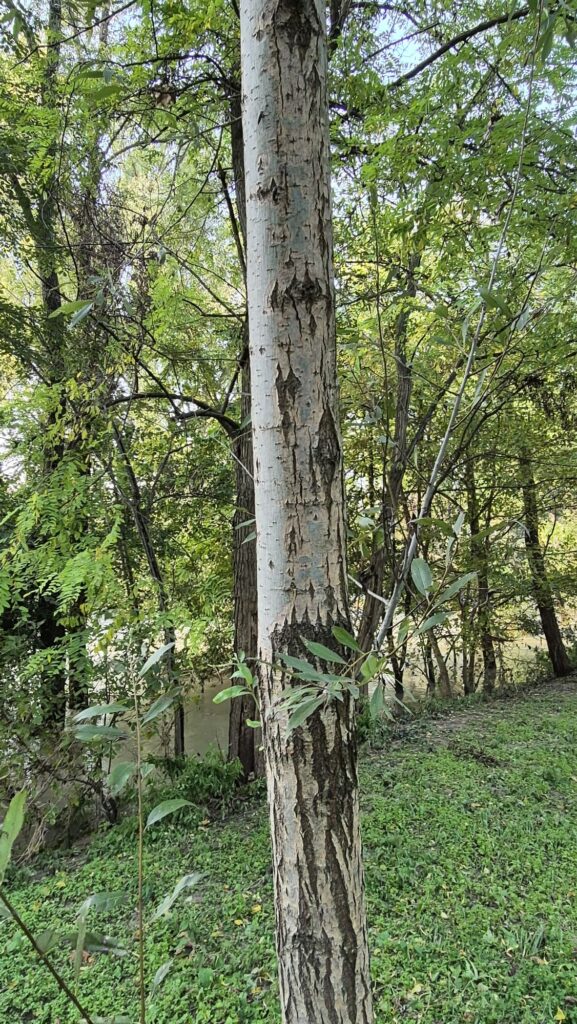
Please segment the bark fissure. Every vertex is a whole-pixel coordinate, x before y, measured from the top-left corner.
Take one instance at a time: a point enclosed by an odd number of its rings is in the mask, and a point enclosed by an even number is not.
[[[327,48],[324,5],[317,0],[243,0],[241,21],[247,221],[247,265],[257,541],[259,685],[271,822],[281,1005],[284,1024],[372,1024],[360,839],[353,706],[349,699],[327,703],[291,734],[287,730],[287,714],[278,701],[294,681],[277,665],[280,652],[309,657],[304,638],[335,646],[331,628],[337,623],[350,628],[346,582],[344,492],[337,389],[326,76]]]

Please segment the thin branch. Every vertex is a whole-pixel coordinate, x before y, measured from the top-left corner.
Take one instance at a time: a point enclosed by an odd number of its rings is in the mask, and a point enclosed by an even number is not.
[[[111,399],[105,405],[109,408],[136,401],[149,400],[166,400],[171,402],[175,416],[178,420],[183,421],[194,418],[213,418],[231,435],[237,432],[240,424],[232,418],[199,399],[184,395],[172,393],[167,391],[150,392],[139,392]],[[197,409],[183,412],[174,405],[175,401],[196,405]]]
[[[82,1019],[88,1024],[94,1024],[94,1023],[88,1012],[79,1001],[76,996],[59,973],[53,966],[50,960],[42,949],[34,936],[20,916],[3,890],[0,890],[0,899],[6,907],[10,915],[31,944],[37,954],[56,982],[60,990],[64,993],[80,1014]]]
[[[394,89],[416,77],[423,71],[434,63],[450,50],[461,43],[466,42],[470,39],[499,25],[519,20],[527,16],[531,12],[528,6],[515,11],[488,19],[460,33],[445,43],[421,62],[391,82],[387,84],[386,89]]]

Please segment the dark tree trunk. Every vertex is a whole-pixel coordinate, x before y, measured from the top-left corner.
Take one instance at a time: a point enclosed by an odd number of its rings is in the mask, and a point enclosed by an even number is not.
[[[488,574],[488,553],[487,546],[488,538],[480,535],[480,522],[477,493],[473,462],[469,458],[466,463],[465,478],[467,492],[469,520],[471,535],[471,552],[473,559],[473,567],[477,573],[478,595],[478,609],[477,618],[483,662],[483,690],[489,694],[494,691],[497,674],[497,664],[491,630],[491,613]]]
[[[130,459],[120,431],[114,426],[114,436],[126,475],[130,494],[128,503],[149,569],[150,574],[157,591],[158,611],[165,616],[169,608],[169,602],[161,569],[152,538],[147,519],[143,512],[140,488],[132,467]],[[184,707],[180,699],[174,710],[174,757],[182,757],[185,752],[185,722]],[[174,654],[175,632],[173,625],[164,626],[164,643],[173,645],[163,660],[164,668],[167,680],[167,690],[174,682]]]
[[[65,630],[58,618],[55,604],[43,594],[39,596],[36,609],[37,623],[36,649],[40,651],[55,650],[56,655],[54,668],[44,670],[41,677],[40,690],[40,699],[42,711],[42,728],[52,733],[60,733],[64,728],[66,712],[66,675],[64,663],[64,652],[61,646],[65,636]]]
[[[254,532],[254,518],[255,510],[251,414],[251,383],[249,357],[249,329],[247,320],[243,334],[243,350],[241,354],[241,411],[239,431],[232,439],[236,487],[236,505],[233,523],[233,587],[234,609],[234,652],[243,652],[249,666],[254,669],[256,665],[258,627],[256,545],[254,538],[248,540]],[[258,710],[251,694],[231,702],[228,753],[230,759],[239,758],[245,779],[264,775],[264,759],[261,748],[262,742],[261,730],[248,726],[247,721],[258,719]],[[236,240],[240,265],[246,275],[246,205],[243,132],[240,88],[235,82],[230,95],[231,119],[231,147],[238,225],[235,224],[234,210],[230,210],[233,232]]]
[[[452,696],[452,689],[449,674],[446,663],[439,646],[438,640],[431,629],[430,634],[431,647],[437,663],[438,671],[438,689],[439,695],[443,698],[448,698]]]
[[[546,570],[545,561],[539,538],[539,519],[536,486],[529,454],[524,452],[520,458],[521,477],[525,520],[525,542],[534,596],[538,609],[553,669],[556,676],[560,677],[570,674],[573,670],[563,641],[555,610],[552,592]]]
[[[427,695],[430,696],[434,695],[436,686],[436,681],[434,664],[430,637],[426,636],[424,644],[423,657],[426,677],[427,681]]]
[[[250,422],[250,371],[247,357],[245,357],[242,373],[241,426],[237,435],[233,440],[233,448],[236,482],[236,504],[233,525],[234,648],[237,653],[243,652],[247,663],[254,671],[256,667],[258,618],[257,613],[257,571],[254,514],[255,516],[252,441],[252,435]],[[264,774],[264,760],[260,749],[262,741],[261,731],[247,725],[247,721],[258,719],[258,713],[253,695],[248,695],[231,702],[229,725],[229,759],[238,758],[242,764],[245,779]]]

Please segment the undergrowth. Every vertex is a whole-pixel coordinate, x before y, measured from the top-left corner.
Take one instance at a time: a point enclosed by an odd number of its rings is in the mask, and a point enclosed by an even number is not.
[[[509,703],[473,704],[459,723],[421,719],[382,751],[366,749],[362,765],[363,823],[372,963],[378,1024],[540,1024],[562,1020],[577,1024],[577,690],[569,683],[566,690],[534,693]],[[199,872],[202,876],[196,887],[184,893],[170,914],[147,927],[146,964],[149,985],[158,969],[176,953],[171,969],[148,1003],[149,1024],[278,1024],[270,856],[266,810],[259,794],[223,822],[217,815],[164,823],[145,837],[145,897],[149,915],[184,873]],[[124,892],[122,902],[94,919],[93,925],[124,943],[128,955],[91,954],[82,966],[78,992],[95,1016],[124,1012],[131,1024],[136,1021],[137,966],[135,952],[135,854],[132,822],[99,832],[88,845],[46,856],[12,875],[7,891],[35,935],[50,927],[72,927],[81,902],[93,892]],[[0,922],[0,1021],[70,1024],[78,1020],[13,924]],[[57,949],[52,955],[67,977],[73,978],[69,949]]]

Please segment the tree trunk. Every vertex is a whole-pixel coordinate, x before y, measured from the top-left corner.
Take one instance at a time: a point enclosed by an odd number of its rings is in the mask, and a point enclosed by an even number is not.
[[[445,660],[440,649],[438,641],[432,630],[429,633],[432,650],[436,660],[439,674],[438,683],[438,689],[439,695],[443,698],[448,698],[452,697],[452,689],[449,674]]]
[[[572,666],[565,648],[555,611],[552,593],[546,570],[544,557],[539,538],[539,521],[536,486],[529,454],[524,452],[519,459],[520,463],[525,521],[525,541],[528,561],[531,574],[534,595],[540,616],[549,654],[555,675],[559,677],[572,673]]]
[[[476,646],[473,620],[474,612],[471,608],[469,600],[469,585],[461,594],[459,601],[461,610],[461,639],[462,661],[462,678],[464,695],[472,695],[476,690],[475,668],[476,654]]]
[[[426,687],[427,696],[434,696],[436,685],[436,679],[433,659],[432,648],[430,637],[426,636],[424,641],[423,654],[424,669],[427,682],[427,689]]]
[[[255,671],[257,651],[257,572],[255,539],[250,537],[254,532],[254,493],[252,439],[250,422],[245,422],[250,415],[250,369],[246,358],[242,373],[241,428],[233,442],[236,483],[236,505],[233,523],[234,646],[235,652],[244,652],[245,658],[251,669]],[[253,696],[247,695],[231,702],[229,725],[229,759],[238,758],[242,764],[245,778],[264,774],[264,760],[260,751],[262,740],[261,731],[247,725],[247,721],[256,719],[258,714]]]
[[[257,654],[257,589],[256,544],[254,539],[247,539],[254,531],[254,499],[253,458],[251,421],[251,380],[248,350],[248,321],[243,334],[243,350],[241,354],[241,406],[240,429],[232,440],[236,483],[236,503],[233,527],[234,648],[236,653],[243,651],[248,664],[254,670]],[[238,758],[243,766],[244,778],[264,775],[264,762],[261,730],[254,729],[246,723],[259,717],[253,695],[247,695],[230,702],[229,737],[228,755],[230,759]],[[234,84],[231,93],[231,149],[239,229],[233,229],[237,241],[239,260],[246,277],[246,205],[242,116],[240,89]],[[243,529],[242,524],[248,521],[249,525]]]
[[[383,488],[382,505],[383,545],[373,555],[362,613],[358,641],[363,650],[370,650],[385,608],[382,598],[385,582],[393,589],[397,573],[395,535],[398,518],[398,509],[407,462],[407,436],[413,380],[411,363],[407,357],[407,335],[411,311],[406,307],[398,314],[395,325],[395,362],[397,370],[395,421],[392,450],[393,455],[387,472],[388,453],[386,451],[383,462]],[[406,279],[405,296],[411,300],[416,296],[415,272],[419,266],[420,255],[412,253],[405,272]]]
[[[121,434],[117,427],[113,425],[113,432],[117,448],[120,454],[131,494],[127,500],[149,569],[150,574],[156,588],[158,609],[161,616],[165,616],[169,608],[169,601],[160,565],[153,542],[146,516],[143,514],[140,488]],[[185,753],[185,720],[182,699],[175,704],[173,721],[174,735],[174,757],[182,757]],[[163,663],[167,691],[174,683],[174,646],[176,638],[174,625],[165,625],[163,630],[164,636],[164,643],[173,645],[164,658]]]
[[[473,557],[473,566],[477,573],[478,597],[478,608],[477,619],[481,642],[481,649],[483,661],[483,688],[486,693],[494,692],[497,673],[497,664],[491,630],[491,614],[488,569],[487,537],[480,536],[480,523],[475,476],[472,458],[466,461],[465,479],[468,501],[468,510],[471,535],[471,553]]]
[[[271,823],[281,1008],[284,1024],[369,1024],[373,1021],[360,840],[354,704],[348,691],[341,700],[327,701],[289,734],[286,713],[278,702],[292,684],[277,662],[280,652],[306,655],[302,637],[335,646],[331,628],[334,623],[350,626],[346,586],[344,494],[337,397],[326,65],[325,5],[318,0],[243,0],[241,7],[242,74],[245,99],[245,165],[247,185],[247,253],[257,545],[259,681]]]

